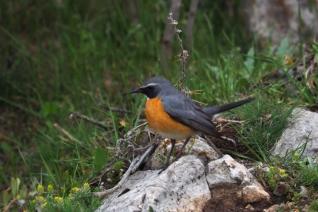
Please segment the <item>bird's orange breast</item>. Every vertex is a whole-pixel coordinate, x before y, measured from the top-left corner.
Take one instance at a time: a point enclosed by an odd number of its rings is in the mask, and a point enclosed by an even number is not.
[[[150,98],[152,99],[147,99],[145,110],[145,114],[148,122],[149,127],[155,131],[163,136],[168,138],[179,139],[184,139],[190,137],[194,132],[192,129],[178,122],[171,117],[170,117],[168,113],[165,112],[164,107],[164,106],[161,101],[160,98]]]

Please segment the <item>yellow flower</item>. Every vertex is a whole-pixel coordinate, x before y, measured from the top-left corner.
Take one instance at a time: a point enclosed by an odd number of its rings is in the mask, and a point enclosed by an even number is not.
[[[284,169],[279,168],[278,170],[278,174],[282,177],[286,177],[289,175],[285,172],[287,171]]]
[[[121,119],[119,123],[121,125],[119,126],[126,127],[127,125],[127,121],[126,123],[125,119]]]
[[[77,187],[73,187],[71,190],[71,193],[76,193],[80,191],[81,190]]]
[[[50,183],[47,187],[47,191],[50,192],[52,192],[54,190],[54,186],[51,184]]]
[[[57,197],[54,197],[54,201],[58,204],[62,204],[63,202],[63,198],[59,196],[55,196]]]
[[[274,166],[270,166],[269,168],[270,172],[274,172],[275,171],[275,167]]]
[[[89,191],[90,189],[89,183],[85,182],[83,185],[84,192],[85,191]]]
[[[42,184],[38,184],[36,189],[38,193],[43,193],[44,192],[44,188]]]
[[[285,55],[284,58],[284,65],[285,65],[289,66],[294,64],[294,61],[292,57],[288,55]]]
[[[38,203],[45,203],[46,201],[44,197],[40,195],[35,197],[35,201]]]

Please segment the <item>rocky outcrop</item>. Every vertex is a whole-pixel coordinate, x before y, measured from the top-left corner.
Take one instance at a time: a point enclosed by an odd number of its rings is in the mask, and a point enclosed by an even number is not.
[[[247,169],[244,165],[240,164],[227,154],[221,157],[206,144],[203,138],[191,140],[187,151],[194,155],[186,155],[170,165],[166,170],[162,172],[155,170],[139,171],[129,177],[126,183],[113,193],[107,197],[102,205],[97,211],[177,211],[221,211],[225,208],[229,210],[235,210],[244,207],[250,203],[263,202],[267,202],[269,198],[268,194]]]
[[[106,199],[101,207],[96,211],[202,211],[207,201],[211,199],[211,196],[209,188],[205,178],[205,168],[202,162],[194,156],[190,155],[182,158],[169,166],[166,170],[159,174],[159,171],[140,171],[131,176],[125,185],[121,189],[114,193]]]
[[[303,156],[313,157],[317,159],[318,147],[318,113],[313,112],[298,108],[296,108],[292,113],[289,121],[288,126],[284,131],[281,137],[272,150],[272,154],[277,155],[284,157],[289,152],[298,150],[303,153]]]
[[[215,161],[211,161],[208,165],[206,178],[209,185],[211,191],[212,197],[209,203],[206,207],[207,211],[223,211],[224,209],[231,210],[236,210],[243,207],[249,203],[253,203],[262,201],[267,202],[270,198],[269,194],[265,191],[263,187],[259,184],[255,178],[248,170],[245,166],[235,161],[232,157],[228,155],[224,155],[223,157]]]

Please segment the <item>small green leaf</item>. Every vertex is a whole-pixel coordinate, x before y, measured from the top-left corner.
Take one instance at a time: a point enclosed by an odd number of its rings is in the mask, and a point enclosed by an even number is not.
[[[21,180],[18,178],[11,178],[11,188],[13,196],[16,197],[19,191],[20,183],[21,185]]]

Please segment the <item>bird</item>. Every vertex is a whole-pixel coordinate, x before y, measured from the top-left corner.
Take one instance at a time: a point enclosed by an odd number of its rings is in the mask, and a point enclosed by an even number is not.
[[[250,102],[255,99],[254,97],[250,97],[234,102],[218,106],[209,106],[203,107],[194,102],[193,100],[175,87],[170,81],[163,77],[159,76],[155,76],[145,81],[142,86],[132,90],[130,94],[144,94],[147,98],[145,105],[145,116],[149,127],[153,132],[157,133],[163,137],[171,139],[171,143],[172,145],[166,161],[166,167],[169,165],[170,157],[175,146],[176,140],[185,140],[180,152],[182,153],[190,138],[197,134],[204,134],[219,138],[223,136],[217,131],[216,127],[212,121],[214,115],[230,110]]]

